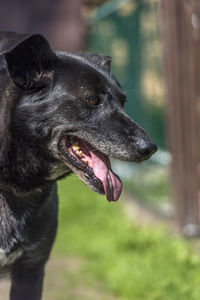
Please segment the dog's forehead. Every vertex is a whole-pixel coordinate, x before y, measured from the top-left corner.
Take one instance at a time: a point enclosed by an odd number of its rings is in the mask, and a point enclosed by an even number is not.
[[[58,73],[62,76],[59,76],[59,82],[65,87],[69,90],[74,91],[72,93],[85,94],[85,96],[93,94],[98,91],[104,91],[108,89],[119,89],[119,87],[113,79],[108,73],[97,66],[91,64],[85,60],[78,57],[64,56],[61,61],[59,67],[59,71]]]

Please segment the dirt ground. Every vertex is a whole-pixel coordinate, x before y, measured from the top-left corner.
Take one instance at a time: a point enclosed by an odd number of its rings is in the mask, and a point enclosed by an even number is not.
[[[102,284],[94,285],[89,286],[83,282],[80,282],[79,273],[84,264],[85,263],[78,258],[72,257],[52,257],[49,261],[47,265],[43,296],[43,300],[93,300],[119,300],[104,289]],[[0,279],[0,300],[8,300],[9,296],[10,282],[8,278],[3,278],[5,279]],[[79,278],[78,282],[76,278]]]
[[[10,283],[8,279],[0,279],[0,300],[5,300],[9,299],[9,293]]]

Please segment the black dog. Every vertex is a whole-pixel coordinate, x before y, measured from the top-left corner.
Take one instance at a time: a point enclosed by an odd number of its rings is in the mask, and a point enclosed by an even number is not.
[[[118,176],[112,172],[108,155],[122,160],[139,162],[149,158],[156,150],[156,146],[144,130],[131,120],[126,114],[123,109],[126,98],[119,84],[110,72],[111,57],[95,54],[81,54],[77,55],[61,52],[52,51],[46,39],[39,34],[21,34],[10,32],[0,32],[0,206],[0,267],[2,271],[10,271],[12,282],[10,300],[41,300],[42,285],[45,265],[55,237],[57,224],[57,198],[55,181],[73,172],[94,191],[105,194],[109,201],[116,201],[121,193],[122,185]]]

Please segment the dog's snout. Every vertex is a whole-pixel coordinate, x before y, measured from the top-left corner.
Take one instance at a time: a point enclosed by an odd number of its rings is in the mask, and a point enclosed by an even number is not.
[[[152,141],[147,141],[143,139],[141,139],[137,141],[137,147],[138,151],[142,156],[147,157],[151,156],[151,155],[157,151],[157,145]]]

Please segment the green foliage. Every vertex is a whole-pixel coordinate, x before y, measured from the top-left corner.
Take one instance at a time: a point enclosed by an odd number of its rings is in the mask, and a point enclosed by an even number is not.
[[[99,280],[104,283],[106,289],[112,292],[122,300],[157,300],[198,300],[200,295],[200,287],[199,283],[200,271],[200,260],[197,255],[191,251],[189,245],[186,241],[170,236],[165,229],[160,227],[154,228],[142,228],[133,224],[126,217],[123,212],[120,202],[114,203],[107,202],[105,198],[92,192],[73,176],[59,184],[60,202],[60,210],[59,229],[58,236],[54,251],[58,255],[69,255],[78,256],[82,258],[87,262],[81,275],[84,281]]]
[[[90,52],[99,52],[112,56],[112,71],[119,81],[127,95],[128,102],[125,107],[126,112],[148,132],[160,147],[166,148],[164,124],[164,92],[162,62],[162,53],[157,14],[158,10],[158,1],[149,1],[137,0],[127,1],[128,3],[120,6],[117,10],[114,9],[119,1],[113,0],[108,5],[97,9],[89,33],[88,39]]]

